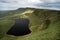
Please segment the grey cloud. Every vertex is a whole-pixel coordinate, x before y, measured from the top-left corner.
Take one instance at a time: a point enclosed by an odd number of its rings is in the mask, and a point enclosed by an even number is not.
[[[7,10],[16,9],[20,7],[39,7],[37,8],[41,7],[52,8],[60,9],[60,0],[39,0],[41,1],[37,0],[37,2],[35,0],[32,0],[31,0],[32,2],[28,2],[28,0],[0,0],[0,10]],[[36,2],[33,2],[33,1],[34,1]]]

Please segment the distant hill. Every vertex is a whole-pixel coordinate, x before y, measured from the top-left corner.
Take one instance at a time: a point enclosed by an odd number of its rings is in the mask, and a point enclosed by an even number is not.
[[[24,12],[26,9],[24,8],[20,8],[16,10],[4,11],[0,11],[0,17],[2,17],[12,15]]]

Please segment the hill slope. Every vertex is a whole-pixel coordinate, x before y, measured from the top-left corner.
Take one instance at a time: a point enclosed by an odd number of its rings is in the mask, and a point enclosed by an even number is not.
[[[1,17],[10,16],[16,14],[18,14],[23,12],[27,9],[23,8],[20,8],[16,10],[12,10],[6,11],[8,10],[4,11],[0,11],[0,19]]]
[[[32,9],[28,8],[22,13],[16,14],[9,16],[1,18],[0,19],[0,40],[60,40],[60,31],[59,33],[60,29],[60,11],[51,10],[41,9]],[[7,35],[6,33],[14,24],[13,19],[17,19],[15,18],[28,18],[30,21],[30,26],[31,34],[29,34],[24,36],[20,36],[16,37],[18,36]]]

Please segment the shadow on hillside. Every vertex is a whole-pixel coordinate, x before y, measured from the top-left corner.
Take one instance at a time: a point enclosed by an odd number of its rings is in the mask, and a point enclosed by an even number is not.
[[[44,30],[48,28],[51,23],[51,21],[49,20],[44,20],[44,21],[41,25],[40,30]]]
[[[46,20],[45,24],[46,22],[46,27],[47,29],[50,24],[52,22],[50,20]]]

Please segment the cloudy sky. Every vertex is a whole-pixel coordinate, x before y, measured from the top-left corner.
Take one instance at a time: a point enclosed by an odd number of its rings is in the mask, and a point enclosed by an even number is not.
[[[53,9],[60,10],[60,0],[0,0],[0,10],[16,10],[14,9],[25,7],[23,8],[28,7],[40,8],[44,8]]]

